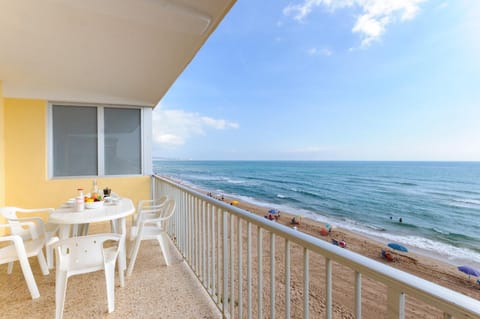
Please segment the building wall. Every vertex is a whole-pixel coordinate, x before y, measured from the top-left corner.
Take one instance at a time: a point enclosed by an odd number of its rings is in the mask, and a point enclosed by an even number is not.
[[[41,100],[4,98],[5,147],[5,194],[4,205],[28,208],[41,207],[57,207],[68,199],[76,196],[76,189],[81,186],[89,192],[94,178],[66,179],[48,179],[47,128],[47,101]],[[136,177],[126,177],[96,178],[99,187],[108,187],[121,196],[131,198],[135,203],[141,199],[149,199],[151,195],[151,184],[149,176],[140,176]]]
[[[4,146],[5,142],[4,135],[4,100],[2,90],[2,81],[0,81],[0,206],[4,206],[5,200],[5,155]]]

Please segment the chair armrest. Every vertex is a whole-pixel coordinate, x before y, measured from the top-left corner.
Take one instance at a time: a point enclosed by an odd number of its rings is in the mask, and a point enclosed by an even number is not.
[[[17,213],[18,212],[25,213],[30,213],[45,212],[49,212],[49,214],[53,213],[55,209],[53,208],[36,208],[32,209],[16,208]]]
[[[1,236],[0,237],[0,242],[11,241],[13,242],[17,249],[17,252],[19,251],[18,248],[23,249],[25,252],[25,248],[24,243],[22,237],[18,235],[12,234],[13,235]],[[0,228],[11,228],[12,226],[13,225],[7,224],[0,224]],[[31,223],[20,223],[21,226],[31,226]]]
[[[19,226],[20,223],[22,227],[23,226],[28,226],[30,232],[33,239],[36,239],[40,237],[45,237],[45,225],[41,217],[24,217],[22,218],[8,218],[6,219],[10,222],[15,222],[14,226]],[[33,226],[37,226],[38,227],[33,227]]]
[[[168,215],[170,216],[157,218],[143,220],[141,223],[142,225],[151,224],[155,224],[163,222],[171,218],[172,215]]]
[[[18,257],[23,257],[21,256],[22,254],[24,258],[28,258],[26,254],[25,246],[22,238],[18,235],[10,235],[8,236],[0,236],[0,242],[10,241],[13,242],[14,245],[16,249]]]
[[[52,237],[46,244],[48,246],[49,246],[53,249],[57,247],[58,245],[55,243],[59,242],[59,238],[55,236],[56,237]]]
[[[7,235],[5,236],[0,236],[0,242],[14,241],[12,242],[14,242],[16,238],[20,238],[21,241],[21,237],[17,235]]]

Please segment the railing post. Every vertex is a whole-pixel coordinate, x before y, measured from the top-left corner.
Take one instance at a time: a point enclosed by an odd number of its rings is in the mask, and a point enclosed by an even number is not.
[[[229,213],[230,223],[230,319],[234,319],[235,305],[235,296],[234,285],[235,275],[234,270],[235,262],[234,253],[235,255],[234,236],[234,222],[235,220],[233,215]]]
[[[211,290],[211,225],[210,221],[211,219],[210,214],[211,208],[211,204],[207,203],[206,212],[206,230],[207,236],[206,240],[207,262],[207,279],[206,277],[207,285],[207,291]]]
[[[290,280],[291,282],[290,265],[290,241],[287,239],[285,239],[285,318],[288,319],[290,318],[290,309],[291,303],[290,305],[291,299],[291,287]]]
[[[332,314],[333,316],[332,309],[332,261],[328,258],[326,258],[326,310],[326,318],[328,319],[332,319]]]
[[[221,210],[219,207],[216,212],[217,220],[217,241],[216,239],[217,245],[217,297],[217,304],[219,304],[221,300],[222,291],[221,270],[221,266],[220,268],[221,262],[221,250],[220,252],[222,240],[221,239],[221,227],[222,223],[221,214]]]
[[[216,255],[216,231],[215,218],[216,210],[214,206],[212,204],[211,217],[211,222],[212,232],[211,236],[212,242],[211,244],[212,250],[212,295],[215,299],[216,289],[216,267],[217,269],[216,260],[217,262]]]
[[[272,231],[270,234],[270,250],[271,254],[270,265],[270,318],[273,319],[275,318],[275,235]]]
[[[257,318],[262,319],[263,317],[263,238],[262,229],[257,225],[257,304],[258,302],[257,311]]]
[[[252,268],[251,247],[251,223],[247,221],[247,318],[250,319],[252,318]]]
[[[303,319],[308,319],[309,317],[309,254],[307,248],[304,248],[304,288],[303,286],[304,294],[304,305],[303,303],[304,310],[304,314]]]
[[[242,243],[243,239],[242,228],[242,221],[240,217],[238,217],[237,220],[237,235],[238,257],[238,318],[242,319],[243,317],[243,254]]]
[[[201,218],[202,228],[202,250],[202,281],[204,286],[208,285],[207,284],[206,274],[207,264],[207,260],[208,252],[207,248],[206,231],[206,208],[207,204],[206,202],[202,200]]]
[[[224,316],[228,311],[228,269],[229,265],[228,254],[228,239],[227,212],[223,210],[223,221],[222,225],[223,231],[223,283],[223,300],[222,307]]]
[[[357,319],[361,319],[362,298],[361,295],[362,288],[361,277],[361,273],[357,271],[356,273],[355,271],[355,318]]]

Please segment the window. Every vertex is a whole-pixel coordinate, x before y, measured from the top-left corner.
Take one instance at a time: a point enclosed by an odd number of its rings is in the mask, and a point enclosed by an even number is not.
[[[149,148],[150,134],[147,129],[151,127],[151,108],[119,107],[83,105],[72,105],[52,104],[49,109],[50,131],[49,153],[50,177],[57,177],[131,175],[150,174],[151,168],[151,158]]]

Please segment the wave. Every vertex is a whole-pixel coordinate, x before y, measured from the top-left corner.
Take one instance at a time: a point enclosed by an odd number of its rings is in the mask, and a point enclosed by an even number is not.
[[[406,228],[415,229],[422,228],[416,224],[409,223],[403,222],[405,221],[399,222],[395,221],[395,224],[401,227]]]
[[[453,202],[461,204],[471,205],[476,206],[480,205],[480,200],[474,199],[452,199],[452,203]]]
[[[304,190],[300,189],[298,189],[294,192],[301,194],[311,197],[317,198],[321,198],[323,197],[319,194],[315,192],[311,191]]]
[[[428,254],[428,255],[442,259],[447,258],[452,263],[457,264],[468,261],[473,262],[480,265],[480,253],[472,249],[460,247],[419,236],[406,235],[408,236],[394,234],[386,231],[379,232],[369,227],[358,227],[358,225],[352,225],[347,223],[341,227],[357,232],[362,233],[370,237],[375,238],[378,240],[385,240],[385,243],[393,241],[404,245],[410,248],[417,249],[424,253]]]
[[[418,186],[418,184],[411,182],[395,182],[394,184],[405,186]]]
[[[283,199],[289,198],[290,197],[281,194],[277,194],[276,197]]]

